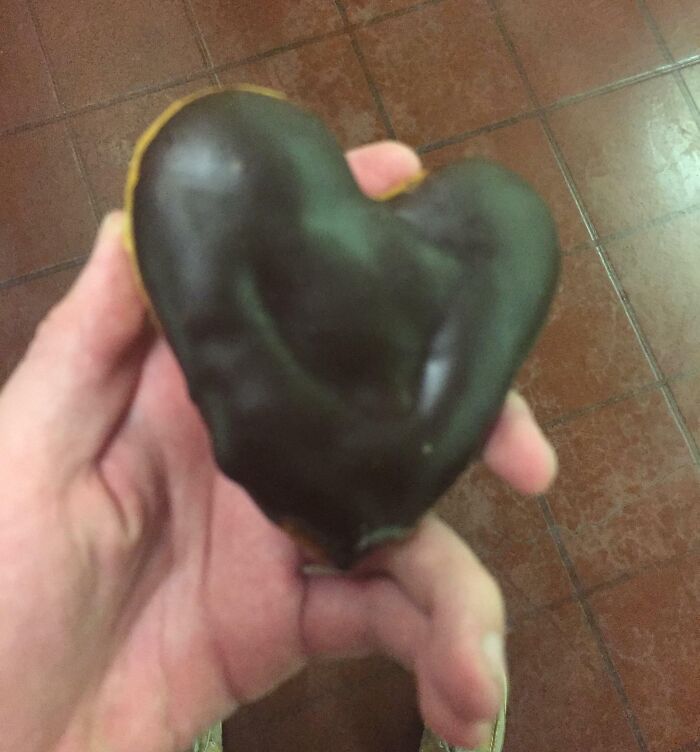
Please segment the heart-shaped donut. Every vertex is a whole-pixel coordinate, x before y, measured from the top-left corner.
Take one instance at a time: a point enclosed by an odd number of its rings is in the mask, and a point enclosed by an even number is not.
[[[462,160],[378,200],[366,197],[356,185],[339,145],[321,121],[275,92],[252,87],[198,93],[169,107],[139,140],[127,183],[128,242],[152,308],[184,372],[191,395],[209,429],[216,460],[222,472],[243,486],[270,519],[313,540],[338,567],[346,568],[377,544],[405,537],[483,446],[514,376],[544,321],[560,266],[555,227],[546,205],[526,183],[502,167],[480,160]]]

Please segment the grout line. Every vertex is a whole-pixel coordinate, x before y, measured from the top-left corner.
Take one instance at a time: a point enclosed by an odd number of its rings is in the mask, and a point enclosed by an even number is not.
[[[585,241],[580,242],[566,249],[561,249],[561,256],[573,256],[584,252],[589,251],[593,248],[590,239]]]
[[[65,115],[66,110],[58,89],[50,61],[44,42],[40,24],[34,8],[33,0],[26,0],[26,7],[32,23],[39,46],[42,57],[48,73],[50,82],[55,99],[61,111],[61,115]],[[53,116],[56,118],[60,116]]]
[[[643,17],[646,24],[652,33],[659,49],[665,59],[670,62],[675,62],[674,58],[658,25],[654,16],[647,4],[645,0],[635,0],[640,12]]]
[[[596,250],[620,299],[640,345],[655,376],[658,380],[663,382],[662,390],[665,400],[677,427],[682,436],[695,463],[700,465],[700,449],[682,414],[674,396],[667,385],[667,380],[649,343],[639,323],[633,307],[628,299],[620,280],[612,265],[608,256],[603,247],[599,245]]]
[[[692,741],[685,745],[673,751],[674,752],[700,752],[700,738],[698,738]]]
[[[561,172],[591,241],[597,246],[599,241],[597,232],[579,194],[572,176],[565,163],[545,115],[545,110],[542,106],[509,34],[499,10],[494,0],[486,0],[492,13],[500,33],[506,45],[511,58],[516,68],[530,100],[535,106],[539,121],[543,129]]]
[[[659,27],[653,14],[648,7],[646,0],[636,0],[639,8],[648,26],[651,30],[654,36],[658,46],[664,58],[671,63],[675,63],[675,58],[667,43],[665,38]],[[674,69],[674,78],[699,128],[700,128],[700,109],[684,79],[678,69]]]
[[[0,132],[0,138],[14,135],[59,122],[85,114],[137,99],[140,97],[159,92],[201,79],[207,78],[213,71],[203,68],[185,76],[180,77],[144,87],[99,102],[91,103],[69,110],[65,110],[61,114],[13,127]]]
[[[691,367],[690,369],[686,369],[675,373],[670,377],[667,380],[669,384],[674,383],[685,381],[700,376],[700,367]]]
[[[455,145],[481,135],[493,132],[509,126],[515,125],[521,122],[538,117],[538,110],[529,110],[525,112],[506,119],[485,125],[473,130],[461,132],[461,133],[419,146],[416,150],[418,154],[426,154],[445,147]]]
[[[64,122],[71,149],[79,174],[87,192],[90,208],[95,224],[94,231],[99,223],[99,211],[97,199],[87,173],[83,157],[77,145],[75,133],[70,122],[67,118]],[[59,91],[49,57],[45,47],[40,23],[36,14],[32,0],[27,0],[26,5],[29,14],[36,34],[41,53],[49,75],[50,82],[61,112],[65,114],[66,110],[65,105]]]
[[[610,579],[592,586],[582,589],[582,595],[587,599],[599,593],[607,591],[632,580],[638,576],[648,571],[654,566],[655,562],[650,562],[648,565],[621,573],[615,576]],[[674,560],[685,558],[680,556],[669,559],[667,563],[673,563]]]
[[[688,85],[680,71],[676,70],[673,74],[677,84],[700,130],[700,107],[696,101]]]
[[[576,593],[599,652],[614,688],[622,704],[628,725],[636,739],[640,752],[648,752],[648,746],[636,716],[633,711],[623,683],[595,615],[584,593],[583,585],[558,529],[550,506],[545,496],[540,496],[539,501],[541,509],[562,561]],[[600,238],[560,147],[554,135],[545,112],[540,112],[540,121],[545,131],[548,141],[586,227],[604,266],[649,362],[656,380],[662,380],[663,376],[634,315],[634,311],[624,295],[624,291],[616,274],[600,243]],[[499,28],[528,93],[534,104],[539,107],[540,102],[511,40],[494,0],[487,1],[497,21]]]
[[[661,388],[668,408],[671,413],[678,428],[682,435],[695,464],[700,466],[700,447],[693,434],[690,430],[681,411],[674,394],[667,383]]]
[[[595,641],[611,682],[621,702],[626,719],[641,752],[648,752],[649,748],[636,716],[633,711],[621,677],[615,665],[611,654],[599,624],[585,593],[583,586],[556,524],[550,505],[545,497],[539,497],[541,509],[558,550],[586,619],[590,631]]]
[[[604,245],[610,242],[614,242],[627,239],[643,232],[663,226],[678,218],[692,215],[700,210],[700,203],[696,203],[681,209],[666,213],[633,227],[614,232],[600,237],[600,242]]]
[[[570,170],[549,123],[546,116],[542,115],[540,121],[551,149],[581,218],[589,235],[590,239],[597,249],[600,245],[600,239],[598,233],[590,216]]]
[[[369,69],[366,59],[357,39],[354,34],[350,33],[351,44],[362,69],[380,118],[389,138],[396,139],[396,133],[387,111],[379,90]]]
[[[665,385],[665,377],[653,351],[640,325],[633,307],[603,245],[582,198],[560,147],[546,118],[542,117],[542,121],[548,139],[568,185],[591,236],[596,245],[596,250],[614,289],[617,294],[641,348],[656,380]],[[700,457],[697,444],[687,426],[672,394],[664,388],[664,396],[678,428],[697,464]]]
[[[611,579],[583,589],[582,593],[587,598],[601,592],[603,592],[630,581],[635,578],[646,573],[663,569],[674,566],[690,557],[697,556],[700,552],[700,544],[696,544],[688,548],[685,552],[667,557],[663,559],[653,560],[641,566],[634,568],[615,576]],[[688,465],[678,469],[686,469],[694,466]]]
[[[347,11],[344,5],[343,0],[333,0],[334,5],[339,15],[340,15],[343,26],[346,31],[351,25]]]
[[[573,593],[572,594],[558,598],[522,611],[512,618],[509,624],[509,628],[513,631],[517,631],[520,624],[529,619],[536,618],[541,615],[555,610],[568,604],[577,603],[579,599],[577,594]]]
[[[652,571],[674,566],[688,558],[700,554],[700,543],[689,547],[685,552],[660,559],[650,561],[640,566],[625,571],[609,579],[588,587],[581,584],[581,590],[570,595],[558,598],[541,605],[534,606],[521,612],[513,621],[514,626],[525,619],[536,617],[543,612],[549,611],[572,602],[578,602],[582,596],[587,599],[601,592],[605,592],[634,579],[639,576]],[[542,506],[543,502],[548,505],[546,499],[539,498],[538,502],[547,526],[547,532],[558,546],[556,538],[550,524],[556,528],[557,534],[561,540],[561,529],[555,520],[550,508],[549,514],[545,513]],[[693,467],[693,465],[689,464],[678,469],[685,469]]]
[[[344,28],[305,38],[242,59],[202,68],[189,74],[147,86],[98,102],[91,103],[65,111],[60,114],[13,126],[0,131],[0,138],[15,135],[86,113],[105,108],[213,75],[218,79],[219,73],[247,65],[308,44],[339,36],[355,29],[370,25],[378,21],[417,10],[428,5],[434,5],[445,0],[425,0],[417,5],[398,11],[392,12],[363,23],[351,24]],[[429,151],[458,142],[469,137],[517,123],[521,120],[533,117],[611,92],[621,88],[687,68],[700,63],[700,54],[671,65],[665,65],[653,70],[609,84],[603,87],[565,98],[549,105],[498,123],[491,124],[475,131],[459,134],[446,140],[417,147],[419,151]]]
[[[627,316],[633,331],[651,369],[656,381],[662,384],[662,389],[667,405],[695,463],[700,465],[700,449],[687,425],[672,393],[666,386],[666,378],[640,324],[635,311],[625,291],[621,281],[603,245],[582,198],[560,147],[546,118],[542,117],[542,122],[550,144],[581,214],[596,246],[596,251]]]
[[[56,273],[81,266],[87,259],[89,254],[85,254],[70,259],[21,275],[0,281],[0,292],[32,281]]]
[[[599,243],[595,249],[615,290],[623,306],[635,334],[656,379],[662,382],[665,378],[663,372],[659,365],[650,345],[645,336],[632,306],[621,282],[603,246]]]
[[[61,122],[71,115],[62,112],[58,114],[21,124],[12,126],[0,132],[0,138],[7,137],[11,137],[22,133],[40,128],[55,123]]]
[[[694,115],[698,116],[698,108],[679,72],[685,65],[670,65],[620,81],[596,91],[561,101],[552,106],[542,108],[493,1],[489,0],[489,4],[530,97],[539,110],[539,116],[556,159],[603,265],[625,311],[655,377],[655,382],[622,396],[614,398],[602,404],[610,404],[659,387],[696,464],[700,465],[700,451],[680,412],[679,408],[637,319],[633,308],[602,244],[601,240],[546,116],[550,112],[582,99],[611,92],[671,72],[681,80],[681,87],[691,99]],[[563,541],[547,499],[540,496],[541,509],[578,598],[609,675],[620,699],[629,725],[642,752],[646,752],[648,745],[631,706],[622,681],[573,562]],[[585,414],[603,405],[597,405],[578,413]],[[632,577],[632,572],[618,578],[616,582]],[[549,426],[559,424],[573,416],[552,422]],[[674,211],[666,220],[680,213]],[[658,224],[658,219],[649,224]]]
[[[217,73],[213,71],[214,65],[212,56],[201,29],[201,27],[191,4],[191,0],[182,0],[182,4],[203,61],[207,69],[211,71],[214,79],[213,83],[220,87],[221,83]]]
[[[536,93],[530,81],[524,66],[516,50],[515,45],[507,29],[501,14],[494,0],[485,0],[490,10],[501,37],[506,46],[512,62],[516,68],[523,84],[530,102],[534,105],[538,113],[542,111],[542,106]]]
[[[243,66],[261,61],[285,52],[297,49],[308,44],[318,43],[318,42],[344,35],[347,30],[343,27],[308,37],[304,37],[277,47],[236,60],[229,60],[212,67],[212,72],[216,73],[229,71]]]
[[[75,109],[66,113],[66,117],[74,117],[120,104],[131,101],[140,97],[156,93],[201,79],[204,79],[212,72],[204,68],[185,75],[156,84],[149,85],[127,93],[116,96],[102,102],[91,103]]]
[[[471,131],[466,132],[418,147],[418,152],[427,152],[450,145],[475,136],[517,123],[523,120],[547,114],[564,108],[568,106],[600,96],[659,77],[663,76],[688,67],[688,61],[662,66],[653,70],[622,79],[607,85],[586,91],[579,94],[568,96],[548,105],[542,106],[538,105],[533,109],[507,119],[490,124]],[[693,59],[692,64],[700,63],[700,54],[697,59]],[[523,75],[519,67],[519,72]]]
[[[212,70],[209,75],[209,83],[214,87],[222,90],[223,86],[219,77],[217,73]]]
[[[578,94],[570,95],[547,105],[542,108],[543,112],[552,112],[580,102],[600,96],[612,93],[626,87],[636,85],[686,68],[700,62],[700,54],[694,58],[679,62],[662,64],[653,69],[629,76],[610,83]]]
[[[682,71],[700,65],[700,53],[696,53],[683,58],[679,61],[678,61],[676,69]]]
[[[77,145],[77,141],[74,129],[70,120],[66,120],[64,126],[68,133],[69,139],[78,170],[85,185],[91,210],[96,223],[99,224],[101,217],[101,213],[98,201],[88,174],[83,156]]]
[[[576,410],[565,413],[542,424],[543,430],[550,430],[561,426],[597,411],[625,401],[633,399],[658,389],[663,389],[668,382],[664,379],[652,381],[601,401],[581,408]]]
[[[396,139],[396,133],[376,83],[372,75],[363,51],[354,32],[355,27],[350,24],[346,9],[342,0],[333,0],[343,22],[344,30],[348,33],[354,53],[359,63],[369,89],[377,111],[387,134],[389,138]]]
[[[390,19],[410,14],[427,7],[441,4],[445,0],[421,0],[421,1],[407,7],[385,12],[366,20],[356,22],[351,25],[355,28],[361,28],[374,25]]]

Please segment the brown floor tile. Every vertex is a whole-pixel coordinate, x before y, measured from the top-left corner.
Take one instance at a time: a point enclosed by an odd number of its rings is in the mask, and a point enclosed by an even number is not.
[[[650,752],[663,752],[684,748],[700,738],[700,716],[697,711],[700,691],[700,556],[696,554],[675,564],[647,573],[614,588],[594,595],[591,600],[614,663],[619,672],[632,708],[648,741]]]
[[[603,86],[617,80],[655,67],[664,61],[653,35],[647,26],[636,0],[618,0],[608,3],[601,3],[597,0],[495,0],[534,90],[542,104],[548,104],[564,97]]]
[[[696,65],[682,72],[682,74],[694,97],[696,103],[700,108],[700,65]]]
[[[690,376],[672,382],[671,387],[687,425],[698,443],[700,445],[700,371]]]
[[[614,507],[602,523],[581,526],[575,534],[562,529],[562,539],[585,586],[592,587],[653,563],[662,562],[700,548],[700,471],[692,464],[671,472],[638,492],[631,502]]]
[[[571,412],[606,400],[653,381],[653,375],[622,306],[596,253],[590,249],[571,256],[563,257],[560,287],[551,310],[548,321],[535,347],[517,377],[517,386],[533,407],[539,420],[547,422]]]
[[[0,138],[0,193],[3,197],[0,207],[0,226],[2,230],[2,252],[0,256],[0,280],[27,273],[63,260],[79,256],[88,252],[96,228],[89,202],[87,190],[79,171],[65,126],[60,123]]]
[[[386,132],[380,120],[364,74],[347,34],[310,44],[239,67],[220,75],[223,85],[232,85],[248,82],[271,87],[283,91],[293,100],[312,109],[335,133],[345,148],[387,137]]]
[[[688,477],[682,470],[691,466],[691,456],[659,389],[596,410],[551,430],[550,435],[559,455],[560,473],[555,485],[547,495],[553,514],[576,567],[586,586],[611,579],[629,567],[635,568],[651,560],[673,554],[692,543],[693,531],[683,532],[684,524],[692,522],[697,512],[682,494],[693,491],[693,477]],[[658,541],[659,536],[667,536],[667,541]]]
[[[605,523],[616,510],[634,502],[640,493],[691,462],[689,451],[669,411],[661,391],[657,389],[601,408],[551,429],[549,433],[561,459],[559,476],[548,496],[557,523],[573,532],[580,526]]]
[[[128,165],[136,142],[145,129],[171,102],[188,94],[211,85],[207,78],[97,110],[88,112],[73,118],[72,123],[76,145],[84,161],[87,176],[95,196],[100,214],[122,206]]]
[[[661,226],[638,233],[626,239],[608,243],[606,248],[648,340],[664,373],[668,376],[684,370],[700,368],[700,255],[698,251],[698,239],[700,235],[700,210],[688,215],[677,217]],[[697,183],[700,189],[700,171]]]
[[[695,0],[646,0],[646,4],[652,13],[674,57],[679,60],[700,53],[700,4]]]
[[[536,499],[518,494],[488,470],[484,464],[478,462],[465,471],[440,499],[436,509],[442,518],[472,545],[495,548],[509,541],[519,540],[528,541],[538,536],[547,527]]]
[[[673,77],[665,76],[570,106],[551,114],[552,127],[584,200],[600,233],[604,235],[636,226],[650,219],[700,202],[700,132]]]
[[[286,682],[265,698],[241,708],[232,722],[237,728],[244,726],[259,728],[274,719],[280,719],[295,712],[305,705],[310,705],[324,697],[341,693],[355,686],[362,686],[364,682],[373,680],[378,674],[393,674],[396,670],[395,664],[387,658],[376,656],[365,658],[314,662],[293,678]]]
[[[423,729],[423,722],[417,706],[417,694],[414,678],[395,666],[391,671],[383,671],[362,685],[358,683],[346,690],[350,700],[350,721],[348,725],[348,750],[355,752],[412,752],[419,747]],[[318,752],[325,752],[329,748],[322,744],[318,746]],[[302,743],[298,747],[299,752],[307,752],[307,748]],[[331,749],[342,749],[339,745],[331,745]]]
[[[250,729],[246,726],[242,726],[238,724],[238,714],[235,714],[224,723],[222,738],[224,752],[279,752],[272,749],[266,726],[256,729]]]
[[[419,0],[341,0],[346,10],[350,21],[354,23],[365,22],[382,14],[404,9],[418,4]]]
[[[557,548],[548,531],[543,531],[539,536],[528,541],[520,540],[511,541],[499,548],[492,550],[486,550],[482,547],[475,547],[476,552],[481,548],[480,559],[499,584],[506,605],[507,615],[510,624],[516,624],[529,613],[544,606],[569,599],[572,594],[572,587]]]
[[[588,234],[566,183],[553,155],[545,134],[538,120],[529,119],[522,122],[477,136],[460,143],[430,152],[422,157],[427,167],[436,168],[464,156],[481,157],[495,161],[520,174],[539,192],[548,204],[557,223],[562,248],[567,250],[588,240]]]
[[[418,714],[414,682],[405,672],[397,667],[387,665],[383,671],[348,687],[319,696],[298,706],[294,712],[278,717],[262,714],[254,721],[240,722],[235,714],[227,723],[226,734],[231,743],[226,746],[227,752],[248,749],[258,752],[325,752],[331,748],[335,752],[411,752],[418,750],[422,729],[422,723]]]
[[[62,102],[69,109],[104,100],[191,73],[202,68],[204,64],[184,10],[181,0],[157,0],[147,3],[136,0],[126,0],[116,3],[105,0],[43,0],[35,5],[41,33]]]
[[[529,102],[520,78],[485,0],[476,0],[466,3],[461,0],[445,0],[440,4],[427,6],[415,12],[386,20],[359,30],[358,38],[398,136],[415,146],[423,144],[507,118],[528,109]]]
[[[487,471],[483,465],[475,465],[463,475],[441,499],[436,509],[440,516],[462,536],[500,583],[505,597],[509,617],[514,621],[533,609],[572,595],[570,582],[535,498],[520,496]]]
[[[215,64],[246,58],[299,40],[342,28],[342,20],[333,0],[277,0],[273,3],[264,3],[257,0],[239,0],[235,2],[211,2],[207,0],[191,0],[194,11]]]
[[[508,648],[511,679],[510,707],[504,752],[635,752],[638,748],[627,724],[621,704],[614,690],[578,604],[574,603],[535,615],[519,625],[510,636]]]
[[[5,0],[1,11],[0,22],[0,48],[2,55],[0,69],[0,131],[57,114],[59,110],[58,104],[55,98],[50,77],[26,3],[22,0]]]
[[[32,338],[37,325],[52,306],[62,298],[78,274],[78,269],[70,269],[34,279],[19,285],[0,290],[0,386],[4,383],[23,355]]]

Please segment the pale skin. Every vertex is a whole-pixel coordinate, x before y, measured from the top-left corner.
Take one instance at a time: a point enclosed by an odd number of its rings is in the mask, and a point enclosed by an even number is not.
[[[408,541],[375,553],[353,576],[310,577],[301,572],[302,554],[292,540],[267,520],[241,488],[217,472],[206,432],[168,345],[153,332],[122,243],[122,215],[116,211],[103,221],[91,258],[71,290],[40,325],[28,352],[0,394],[0,730],[0,749],[39,751],[175,752],[186,748],[201,729],[272,690],[314,658],[382,653],[393,657],[416,675],[421,715],[436,732],[454,745],[477,746],[499,709],[503,684],[482,651],[485,635],[504,634],[504,607],[498,586],[462,540],[434,515],[428,515]],[[554,479],[555,455],[520,396],[510,394],[482,457],[492,470],[524,494],[540,492]],[[385,141],[348,153],[349,163],[360,185],[370,195],[383,193],[421,169],[417,156],[403,145]]]

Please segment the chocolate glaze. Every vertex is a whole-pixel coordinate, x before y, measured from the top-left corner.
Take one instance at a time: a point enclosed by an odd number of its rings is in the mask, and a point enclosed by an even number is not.
[[[483,446],[516,371],[543,323],[555,286],[559,262],[555,227],[545,204],[522,179],[494,164],[466,159],[428,177],[418,186],[383,202],[362,195],[334,138],[317,118],[283,100],[247,91],[223,91],[196,98],[167,120],[142,154],[131,203],[133,238],[142,281],[211,434],[216,461],[223,472],[246,488],[269,518],[309,533],[339,567],[349,567],[367,548],[408,533]]]

